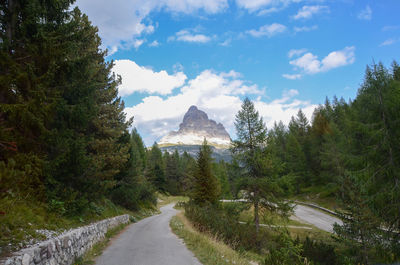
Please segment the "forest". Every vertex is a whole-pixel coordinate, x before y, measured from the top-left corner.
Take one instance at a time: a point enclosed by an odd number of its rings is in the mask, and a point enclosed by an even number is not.
[[[112,74],[113,63],[106,60],[107,51],[101,49],[101,41],[94,26],[78,8],[70,9],[71,0],[29,1],[9,1],[0,3],[0,88],[0,248],[35,235],[26,228],[31,220],[39,225],[49,225],[45,220],[65,220],[56,225],[63,227],[72,222],[84,223],[107,216],[109,209],[122,209],[130,211],[153,207],[157,202],[157,193],[188,196],[190,200],[185,206],[186,215],[198,228],[220,234],[237,249],[247,249],[265,256],[266,264],[321,264],[367,264],[396,262],[400,259],[400,67],[395,60],[389,67],[377,62],[366,67],[364,79],[355,99],[328,99],[315,110],[310,121],[300,109],[287,126],[278,121],[268,129],[250,99],[245,99],[235,121],[237,139],[232,141],[232,162],[214,162],[206,142],[199,149],[198,156],[194,158],[186,153],[162,153],[156,142],[151,148],[146,148],[140,135],[132,126],[133,120],[126,120],[123,101],[118,95],[119,76]],[[334,239],[331,243],[310,241],[291,237],[286,230],[272,232],[259,226],[259,215],[272,212],[286,217],[291,210],[287,200],[304,196],[316,196],[323,201],[335,205],[345,225],[335,227]],[[250,206],[222,205],[219,199],[248,198],[254,212],[254,223],[240,226],[237,221],[241,212]]]

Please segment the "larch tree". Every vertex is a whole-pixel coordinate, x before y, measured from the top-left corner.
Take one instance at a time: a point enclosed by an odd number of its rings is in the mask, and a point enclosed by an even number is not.
[[[244,176],[241,177],[240,187],[247,192],[247,197],[254,206],[254,221],[257,234],[259,231],[259,216],[260,206],[267,208],[271,210],[275,210],[277,206],[276,194],[278,193],[279,189],[274,180],[274,170],[273,161],[271,154],[267,148],[267,129],[262,118],[256,110],[253,104],[247,97],[243,102],[240,110],[236,116],[235,123],[237,139],[233,141],[231,150],[235,158],[238,160],[239,166],[243,168]]]

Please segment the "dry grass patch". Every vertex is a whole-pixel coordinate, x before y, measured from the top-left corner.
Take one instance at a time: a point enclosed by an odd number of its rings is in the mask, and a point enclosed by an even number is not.
[[[261,264],[263,259],[259,256],[255,254],[247,252],[240,253],[234,250],[230,247],[217,238],[219,237],[206,233],[201,233],[195,229],[187,218],[181,213],[173,217],[170,223],[172,230],[178,237],[182,238],[187,246],[195,255],[202,264],[207,265],[225,265],[229,264],[248,265]]]

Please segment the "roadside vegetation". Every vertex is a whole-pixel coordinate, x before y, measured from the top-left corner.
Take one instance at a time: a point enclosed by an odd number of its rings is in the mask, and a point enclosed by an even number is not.
[[[205,232],[200,232],[192,226],[192,225],[182,213],[177,214],[179,215],[173,217],[170,223],[173,232],[178,236],[184,240],[186,246],[192,251],[202,264],[207,265],[227,265],[229,264],[246,265],[258,264],[263,258],[258,255],[253,253],[243,252],[239,253],[223,242],[223,240],[220,240],[216,234]]]
[[[347,102],[335,98],[332,102],[328,100],[316,109],[311,124],[300,110],[287,127],[280,122],[268,131],[250,99],[245,99],[235,121],[238,139],[232,142],[233,162],[227,166],[229,188],[232,197],[247,199],[247,203],[220,203],[217,198],[224,198],[218,185],[209,186],[202,183],[215,183],[216,175],[210,168],[212,164],[205,142],[199,152],[194,173],[192,190],[188,193],[190,200],[185,206],[185,215],[197,230],[216,235],[235,250],[253,251],[265,257],[265,264],[367,264],[396,262],[400,260],[399,219],[397,208],[400,202],[399,169],[400,154],[396,148],[399,137],[398,125],[400,109],[400,68],[395,61],[389,71],[381,64],[367,67],[365,79],[355,100]],[[319,204],[329,209],[336,210],[344,224],[335,226],[333,235],[319,230],[314,227],[310,230],[290,227],[299,224],[289,220],[291,209],[287,202],[295,199]],[[267,226],[260,226],[262,221],[267,222]]]

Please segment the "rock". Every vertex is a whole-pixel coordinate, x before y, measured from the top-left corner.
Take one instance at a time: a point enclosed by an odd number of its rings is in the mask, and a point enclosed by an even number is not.
[[[222,124],[220,123],[217,124],[214,120],[209,119],[207,114],[203,111],[199,110],[196,106],[191,106],[184,116],[183,121],[179,126],[179,130],[170,132],[170,133],[162,138],[159,142],[160,146],[177,145],[201,145],[205,137],[208,143],[216,148],[220,148],[224,149],[229,147],[231,139],[229,135]]]
[[[32,258],[31,257],[29,254],[25,253],[23,256],[22,261],[22,265],[29,265],[31,261]]]

